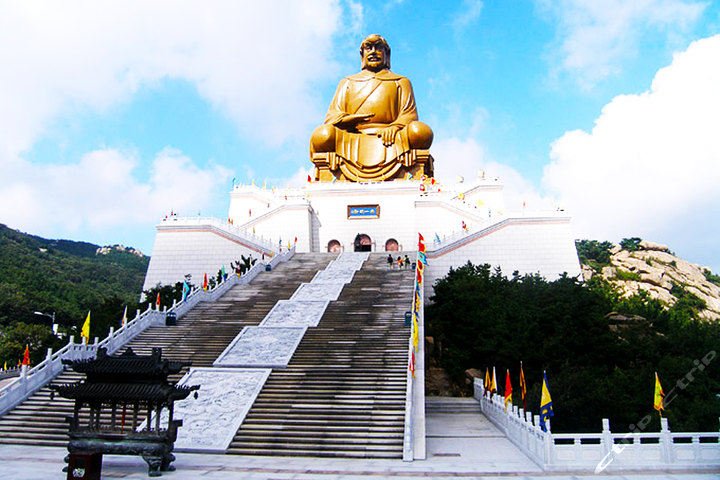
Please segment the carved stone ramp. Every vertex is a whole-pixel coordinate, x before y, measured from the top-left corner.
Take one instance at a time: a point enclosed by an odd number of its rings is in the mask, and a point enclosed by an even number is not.
[[[228,453],[252,455],[268,455],[402,458],[402,452],[409,328],[404,327],[404,313],[410,306],[414,271],[390,269],[383,254],[372,254],[344,287],[337,301],[331,301],[317,327],[308,328],[287,368],[273,371],[230,446]]]
[[[328,254],[296,253],[290,261],[281,263],[272,271],[260,274],[249,284],[236,286],[215,302],[202,302],[177,321],[177,325],[172,327],[158,326],[150,327],[127,345],[140,354],[150,354],[153,347],[163,347],[163,357],[181,361],[193,361],[193,367],[210,367],[218,356],[244,327],[258,325],[278,300],[289,299],[301,283],[310,282],[318,270],[324,269],[335,256]],[[66,446],[68,427],[64,418],[72,415],[73,403],[69,400],[58,397],[51,399],[51,391],[44,387],[0,419],[0,444],[17,444],[47,446]],[[57,376],[53,383],[66,383],[80,380],[80,376],[69,372]],[[177,375],[172,381],[178,381],[182,375]]]

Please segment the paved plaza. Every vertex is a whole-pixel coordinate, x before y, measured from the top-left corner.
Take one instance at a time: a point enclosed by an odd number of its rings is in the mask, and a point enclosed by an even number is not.
[[[467,413],[429,413],[427,419],[427,460],[411,462],[396,460],[376,460],[327,458],[251,456],[195,454],[177,453],[176,471],[164,473],[162,478],[173,480],[205,479],[210,480],[234,478],[239,479],[303,479],[340,480],[384,478],[404,479],[435,478],[546,480],[587,480],[591,479],[614,480],[701,480],[720,479],[720,470],[708,472],[630,472],[595,475],[585,472],[556,473],[543,471],[517,449],[483,415]],[[28,447],[17,445],[0,446],[4,479],[31,480],[65,479],[65,475],[61,471],[66,450],[62,448]],[[103,478],[132,480],[147,479],[147,465],[140,457],[105,455],[103,462]]]

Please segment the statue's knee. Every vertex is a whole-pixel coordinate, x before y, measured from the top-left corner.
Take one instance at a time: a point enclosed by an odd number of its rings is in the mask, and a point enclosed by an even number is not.
[[[429,126],[419,121],[413,121],[407,126],[408,132],[408,137],[411,148],[418,149],[429,149],[433,140],[433,132]]]
[[[316,128],[311,135],[311,148],[316,152],[333,152],[335,149],[335,126],[325,124]]]

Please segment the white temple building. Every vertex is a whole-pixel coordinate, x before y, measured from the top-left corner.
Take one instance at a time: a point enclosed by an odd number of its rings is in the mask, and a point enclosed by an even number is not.
[[[190,273],[196,285],[207,274],[214,275],[242,255],[262,259],[293,247],[298,252],[331,252],[354,251],[388,252],[396,258],[417,250],[418,232],[424,236],[427,250],[426,288],[431,288],[435,280],[444,276],[451,267],[459,267],[469,262],[500,267],[504,274],[539,274],[551,281],[564,273],[573,276],[580,275],[580,267],[568,216],[564,211],[506,211],[503,202],[503,185],[497,180],[480,178],[472,182],[443,185],[426,182],[401,180],[363,183],[339,182],[310,183],[298,189],[270,189],[249,185],[236,185],[231,193],[227,219],[170,216],[160,221],[144,288],[149,289],[158,284],[174,284]]]

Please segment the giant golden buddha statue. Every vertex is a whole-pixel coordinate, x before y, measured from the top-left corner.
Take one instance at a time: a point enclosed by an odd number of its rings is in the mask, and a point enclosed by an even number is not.
[[[428,150],[433,140],[433,133],[429,126],[419,121],[412,86],[408,79],[390,71],[390,47],[381,35],[370,35],[361,44],[362,71],[341,81],[329,108],[324,123],[313,131],[310,143],[310,157],[315,166],[315,181],[347,180],[352,181],[387,180],[397,178],[409,178],[418,179],[424,175],[433,176],[433,160]]]

